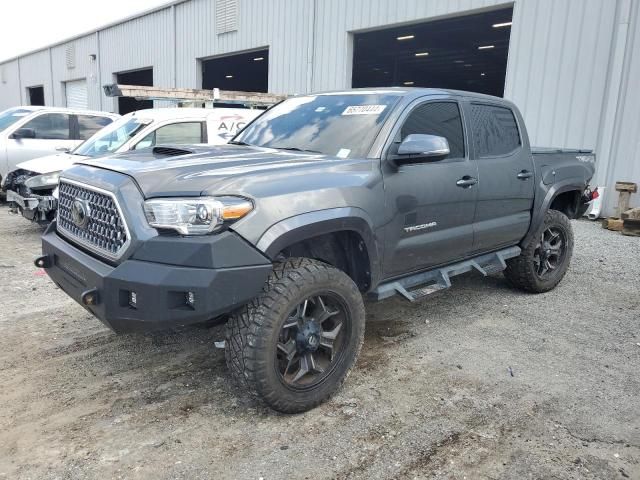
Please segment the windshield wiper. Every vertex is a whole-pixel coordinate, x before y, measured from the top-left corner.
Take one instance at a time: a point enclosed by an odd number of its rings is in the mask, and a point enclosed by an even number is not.
[[[234,140],[230,141],[229,140],[228,144],[236,145],[247,146],[254,146],[252,145],[242,141],[232,141]]]
[[[294,151],[313,153],[316,153],[321,154],[322,152],[314,150],[308,149],[303,149],[296,147],[270,147],[273,148],[281,150]]]

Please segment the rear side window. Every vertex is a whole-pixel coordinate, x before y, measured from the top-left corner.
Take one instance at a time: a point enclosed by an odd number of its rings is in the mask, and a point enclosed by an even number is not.
[[[512,111],[507,108],[487,105],[471,104],[472,129],[473,139],[477,157],[481,158],[485,157],[502,156],[512,153],[521,146],[521,142],[517,124]]]
[[[409,134],[427,134],[439,136],[446,138],[449,142],[450,154],[447,158],[464,158],[465,154],[464,137],[461,116],[457,103],[449,102],[434,102],[423,104],[415,108],[406,119],[401,129],[401,139],[404,140]]]
[[[150,133],[136,145],[135,149],[140,149],[165,144],[171,144],[176,145],[205,143],[206,139],[204,135],[203,122],[183,122],[163,126]]]
[[[108,117],[93,116],[87,115],[77,115],[79,135],[79,139],[84,140],[88,139],[95,134],[95,133],[111,123],[112,123],[112,119]]]
[[[70,138],[70,117],[68,114],[56,113],[44,113],[26,123],[22,128],[34,129],[36,139],[69,140]]]

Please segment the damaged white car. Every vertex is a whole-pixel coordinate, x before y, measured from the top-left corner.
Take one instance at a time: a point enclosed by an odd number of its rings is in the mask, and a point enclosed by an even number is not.
[[[29,220],[44,224],[54,220],[57,208],[57,186],[60,173],[78,161],[88,158],[95,158],[118,153],[163,145],[207,144],[214,145],[224,144],[262,112],[262,110],[235,108],[204,109],[192,108],[161,108],[136,111],[124,116],[98,132],[71,152],[37,158],[18,164],[16,169],[8,173],[2,183],[2,189],[14,213],[20,213]]]

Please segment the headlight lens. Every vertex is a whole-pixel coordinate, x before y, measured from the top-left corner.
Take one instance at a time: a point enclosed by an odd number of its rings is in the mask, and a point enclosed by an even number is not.
[[[25,185],[29,188],[33,190],[55,187],[58,183],[61,171],[57,171],[32,177],[25,181]]]
[[[159,229],[170,229],[184,235],[204,235],[212,232],[226,223],[230,223],[243,217],[253,209],[253,205],[250,200],[240,197],[226,196],[222,197],[172,198],[148,200],[144,202],[145,215],[150,226]]]

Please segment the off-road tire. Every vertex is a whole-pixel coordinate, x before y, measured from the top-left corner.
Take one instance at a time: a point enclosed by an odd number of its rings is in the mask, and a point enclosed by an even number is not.
[[[355,364],[363,342],[365,326],[365,312],[362,296],[353,280],[343,272],[323,262],[304,258],[292,258],[280,263],[275,263],[260,295],[230,316],[226,329],[225,354],[226,362],[232,376],[236,382],[275,410],[286,413],[298,413],[312,409],[326,400],[339,389]],[[311,389],[302,392],[289,389],[279,377],[274,365],[279,332],[286,318],[299,302],[321,291],[327,291],[341,299],[350,316],[350,333],[345,340],[345,349],[336,365],[323,382]]]
[[[571,224],[567,216],[557,210],[548,210],[545,215],[544,222],[534,237],[522,251],[518,257],[507,260],[507,267],[504,274],[513,286],[525,291],[533,293],[541,293],[549,291],[556,287],[563,278],[569,266],[573,250],[574,240]],[[541,278],[536,272],[534,257],[542,233],[550,227],[562,230],[566,238],[565,254],[561,263],[552,274],[545,278]]]

